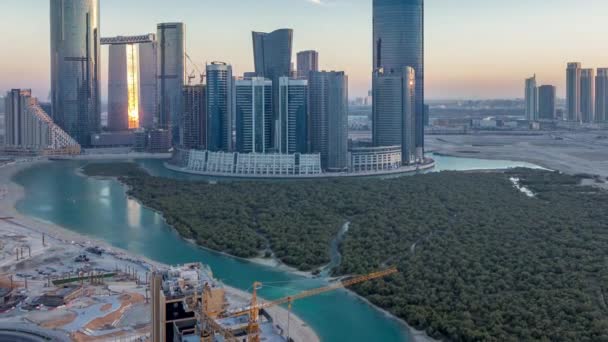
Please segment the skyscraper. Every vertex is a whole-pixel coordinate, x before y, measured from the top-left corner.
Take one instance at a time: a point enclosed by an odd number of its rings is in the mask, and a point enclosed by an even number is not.
[[[581,69],[581,111],[582,121],[586,123],[591,123],[595,121],[595,69]]]
[[[137,44],[121,44],[119,45],[110,45],[109,50],[108,94],[108,129],[112,131],[122,131],[139,128],[140,102],[140,97],[139,80],[140,76],[139,69],[139,49]]]
[[[525,80],[525,114],[526,120],[533,121],[538,120],[538,91],[536,79],[536,74],[534,76]]]
[[[596,96],[595,95],[596,106],[595,110],[596,114],[596,122],[604,122],[608,121],[608,68],[598,68],[595,84]]]
[[[280,29],[270,33],[256,32],[252,32],[254,56],[254,61],[255,71],[258,77],[264,77],[273,80],[283,76],[289,76],[291,67],[292,50],[293,30],[289,29]]]
[[[157,83],[158,103],[158,120],[157,124],[158,128],[171,130],[173,143],[179,143],[180,139],[179,134],[179,124],[181,119],[182,101],[182,89],[185,83],[185,27],[183,23],[163,23],[157,25],[158,54],[157,59],[157,75],[158,79]]]
[[[318,52],[313,50],[309,50],[305,51],[297,52],[297,74],[299,78],[308,78],[309,73],[315,71],[319,71],[319,61],[318,63],[319,56]]]
[[[273,117],[272,104],[272,81],[261,77],[253,77],[253,78],[237,80],[235,84],[236,110],[236,151],[244,153],[266,153],[271,148],[272,140],[271,130]]]
[[[373,76],[373,96],[372,131],[374,146],[402,146],[402,164],[410,164],[416,161],[417,157],[416,140],[415,142],[416,132],[415,99],[415,72],[412,67],[407,67],[402,71],[385,72],[383,68],[377,69]]]
[[[59,1],[51,0],[50,4],[51,66],[51,83],[52,115],[57,124],[83,146],[89,146],[91,134],[100,130],[100,55],[99,0],[67,0]]]
[[[205,85],[185,85],[183,91],[183,118],[181,122],[180,133],[180,147],[187,149],[204,149],[206,140],[206,92]]]
[[[156,113],[156,80],[156,41],[155,34],[150,33],[145,35],[129,36],[105,37],[101,39],[101,45],[109,45],[108,96],[108,129],[115,131],[121,131],[129,129],[136,129],[141,127],[149,129],[153,128],[154,117]]]
[[[139,120],[140,118],[139,126],[143,128],[150,129],[154,127],[154,122],[157,110],[157,45],[156,36],[152,34],[149,34],[153,41],[139,44],[139,63],[140,83],[139,87],[140,91],[140,100],[139,107],[140,111]]]
[[[213,62],[206,66],[207,88],[207,149],[213,151],[232,151],[232,111],[233,102],[232,93],[233,89],[232,66],[222,62]]]
[[[330,171],[340,171],[348,168],[348,78],[344,72],[323,72],[312,72],[309,78],[311,135],[311,152],[321,153],[322,167]]]
[[[308,152],[309,139],[308,130],[308,81],[301,79],[291,79],[287,77],[281,77],[279,80],[279,110],[278,128],[276,137],[277,141],[275,145],[280,153],[304,153]]]
[[[279,93],[278,81],[280,77],[289,77],[292,69],[292,50],[293,30],[289,29],[279,29],[270,33],[256,32],[252,32],[255,71],[257,76],[270,79],[273,83],[273,109],[272,136],[276,136],[278,129],[277,125],[279,117],[278,109]],[[273,140],[273,144],[277,141]]]
[[[581,121],[582,117],[581,116],[581,63],[568,63],[567,68],[567,95],[566,114],[568,121]]]
[[[538,88],[539,108],[539,120],[557,120],[556,111],[556,88],[551,85],[543,85]]]
[[[385,73],[401,72],[407,67],[412,67],[416,75],[416,110],[415,114],[416,128],[416,146],[424,149],[424,122],[423,118],[424,112],[424,0],[373,0],[373,70],[383,68]],[[382,105],[377,100],[373,102]],[[379,116],[383,114],[378,111]]]

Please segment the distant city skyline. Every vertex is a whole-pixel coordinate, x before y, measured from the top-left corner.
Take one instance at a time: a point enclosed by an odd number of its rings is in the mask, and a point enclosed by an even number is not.
[[[604,15],[608,3],[600,0],[579,0],[574,8],[570,0],[556,0],[548,4],[543,1],[513,0],[508,2],[489,0],[464,0],[457,3],[443,0],[425,0],[426,99],[445,99],[522,98],[521,79],[535,73],[546,84],[556,84],[558,98],[565,98],[565,66],[568,61],[580,61],[584,66],[596,68],[608,67],[608,61],[603,60],[608,49],[601,44],[605,30]],[[251,49],[251,31],[270,31],[281,28],[294,29],[294,56],[299,51],[313,49],[320,52],[320,70],[343,70],[348,74],[351,98],[365,96],[371,87],[372,64],[371,47],[371,0],[261,0],[255,3],[229,0],[219,3],[208,0],[132,0],[128,1],[104,0],[101,5],[101,36],[110,36],[155,33],[157,23],[181,21],[187,25],[187,52],[201,66],[206,61],[222,60],[232,64],[237,75],[254,70]],[[32,88],[34,95],[46,102],[50,93],[49,2],[40,0],[21,0],[0,2],[0,25],[6,33],[18,27],[19,34],[0,36],[0,45],[12,47],[11,54],[4,55],[0,64],[0,88],[2,92],[12,88]],[[102,50],[102,99],[107,99],[107,80],[108,52],[105,46]],[[209,7],[218,15],[201,17]],[[28,25],[22,25],[24,15],[28,17]]]

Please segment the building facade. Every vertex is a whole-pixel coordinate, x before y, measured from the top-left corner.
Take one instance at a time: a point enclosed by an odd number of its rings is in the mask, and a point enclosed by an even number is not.
[[[311,152],[320,153],[323,169],[330,171],[340,171],[348,168],[348,78],[344,72],[323,72],[311,72],[309,82],[309,103],[311,138]]]
[[[274,81],[280,77],[290,75],[291,67],[293,30],[289,29],[280,29],[270,33],[258,32],[252,32],[254,56],[254,63],[256,76],[268,78]]]
[[[581,96],[580,109],[582,122],[586,123],[590,123],[595,122],[595,69],[581,69],[581,87],[580,85]]]
[[[382,69],[377,69],[373,76],[373,92],[372,133],[374,145],[378,147],[395,145],[402,146],[402,163],[405,165],[413,163],[423,157],[416,154],[422,149],[416,147],[416,129],[417,125],[415,111],[415,71],[410,66],[401,71],[386,72]]]
[[[317,51],[311,50],[303,51],[297,53],[297,76],[300,78],[308,78],[310,73],[310,72],[314,72],[319,71],[319,55]]]
[[[139,106],[140,111],[139,120],[139,127],[149,129],[153,129],[158,106],[157,95],[157,43],[155,34],[149,34],[153,41],[138,44],[139,50],[139,82],[140,95]]]
[[[180,141],[179,133],[179,129],[181,117],[181,111],[183,107],[182,100],[182,89],[185,84],[185,25],[182,23],[163,23],[157,25],[157,38],[158,42],[157,53],[157,97],[158,103],[157,128],[171,131],[172,142],[176,144]]]
[[[233,83],[232,66],[222,62],[213,62],[206,66],[207,88],[207,149],[214,151],[232,151],[233,147],[232,131],[233,93]]]
[[[101,45],[109,45],[108,96],[108,129],[112,131],[122,131],[132,129],[144,128],[152,129],[157,104],[156,99],[156,67],[156,41],[155,34],[145,34],[147,35],[107,37],[101,39]]]
[[[243,79],[235,81],[235,92],[236,102],[235,106],[236,126],[236,151],[243,153],[266,153],[271,149],[272,139],[272,122],[273,118],[272,101],[272,81],[262,77],[254,77],[247,79]]]
[[[51,117],[40,107],[37,100],[31,96],[31,90],[14,89],[6,94],[4,112],[5,130],[4,151],[8,153],[19,153],[23,151],[28,151],[34,154],[80,154],[80,147],[79,143],[57,125],[53,121]]]
[[[415,106],[416,136],[416,147],[424,148],[424,122],[423,118],[424,112],[424,0],[373,0],[373,70],[383,68],[386,74],[401,71],[406,67],[412,67],[416,75],[416,102]],[[378,105],[382,104],[378,101],[372,101]]]
[[[568,63],[567,68],[567,81],[566,88],[567,86],[566,98],[566,115],[568,121],[576,121],[580,122],[582,120],[581,109],[581,63]]]
[[[395,146],[369,147],[363,147],[353,148],[349,151],[350,159],[349,171],[354,173],[361,172],[369,172],[386,171],[399,169],[402,165],[402,148],[399,144]]]
[[[596,122],[600,122],[600,123],[608,121],[608,68],[598,68],[595,83],[595,89],[596,93],[595,98],[596,107],[595,109],[596,117],[595,115]]]
[[[254,153],[225,152],[221,151],[217,152],[192,150],[177,150],[170,163],[182,171],[201,174],[224,176],[273,178],[271,177],[312,177],[322,175],[321,162],[320,154],[300,154]]]
[[[99,131],[101,127],[100,118],[100,22],[100,9],[98,0],[64,0],[50,2],[51,68],[51,84],[52,116],[56,123],[66,132],[83,146],[89,146],[91,134]]]
[[[526,120],[530,121],[534,121],[538,120],[538,108],[539,104],[538,97],[538,91],[536,79],[536,74],[534,76],[525,80],[525,114]]]
[[[206,149],[206,122],[207,118],[206,113],[206,89],[205,85],[185,85],[183,91],[183,118],[181,122],[180,133],[180,147],[187,149]]]
[[[308,81],[303,79],[293,79],[286,77],[281,77],[278,84],[279,88],[279,114],[276,134],[275,138],[276,140],[275,145],[280,153],[286,153],[290,154],[297,153],[307,153],[309,149],[309,123],[308,100]]]
[[[112,131],[122,131],[139,128],[139,116],[140,112],[139,105],[140,94],[139,83],[139,50],[137,45],[131,44],[123,45],[110,45],[109,50],[108,100],[108,129]]]
[[[551,85],[541,85],[538,90],[539,106],[539,120],[557,120],[556,105],[556,88]]]
[[[255,72],[257,77],[262,77],[270,79],[273,83],[273,109],[272,136],[276,136],[278,129],[277,124],[279,117],[278,109],[279,107],[279,93],[278,81],[280,77],[290,77],[292,69],[292,54],[293,30],[289,29],[279,29],[270,33],[258,32],[252,32]]]

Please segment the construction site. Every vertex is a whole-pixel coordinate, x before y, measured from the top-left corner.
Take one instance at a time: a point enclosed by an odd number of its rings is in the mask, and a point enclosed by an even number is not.
[[[395,268],[359,277],[346,278],[323,287],[298,293],[291,296],[268,301],[258,297],[257,292],[264,284],[255,282],[251,294],[225,286],[214,278],[211,270],[202,263],[168,266],[133,256],[99,243],[51,232],[31,226],[32,221],[0,216],[0,340],[41,341],[143,341],[165,342],[250,341],[319,341],[313,330],[291,312],[291,305],[294,301],[394,273]]]

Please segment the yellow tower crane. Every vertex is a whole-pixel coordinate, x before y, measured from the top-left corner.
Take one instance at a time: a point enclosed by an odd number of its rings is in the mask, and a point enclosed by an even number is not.
[[[221,318],[235,317],[249,315],[249,319],[247,331],[249,342],[259,342],[260,338],[259,327],[260,329],[259,318],[259,311],[266,308],[284,304],[288,304],[290,309],[293,301],[340,289],[371,280],[381,278],[398,272],[397,268],[393,267],[385,270],[375,272],[365,275],[352,278],[334,283],[327,286],[304,291],[294,295],[281,298],[276,300],[260,303],[258,302],[257,289],[261,287],[262,283],[258,282],[254,282],[253,287],[251,303],[249,307],[241,310],[225,313]]]

